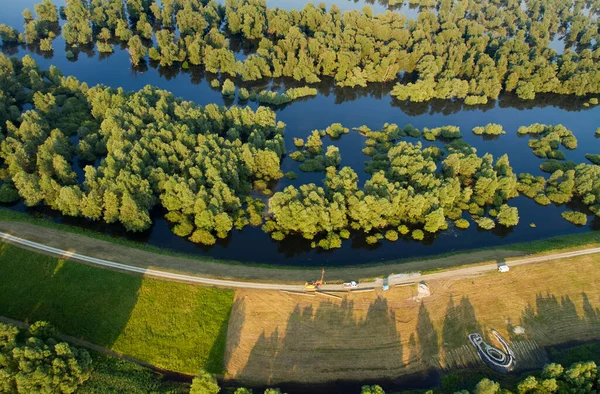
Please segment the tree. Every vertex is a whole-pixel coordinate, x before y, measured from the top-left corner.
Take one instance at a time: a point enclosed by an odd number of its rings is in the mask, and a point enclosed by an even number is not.
[[[576,225],[583,226],[587,224],[587,217],[584,213],[578,212],[567,211],[560,214],[566,220]]]
[[[63,28],[63,36],[68,44],[87,44],[92,42],[92,28],[90,24],[91,15],[83,0],[67,0],[65,11],[67,22]]]
[[[476,385],[474,392],[474,394],[495,394],[500,392],[500,384],[486,378],[482,380]]]
[[[45,21],[52,23],[58,23],[58,14],[56,6],[53,4],[52,0],[42,0],[42,2],[34,5],[35,12],[40,19],[40,20]]]
[[[19,331],[16,327],[0,322],[0,388],[7,392],[26,393],[72,393],[89,378],[90,374],[92,361],[87,351],[70,347],[66,342],[58,342],[52,337],[54,329],[45,323],[36,322],[31,327],[28,332],[24,334],[25,340],[21,341],[18,336]]]
[[[222,93],[225,96],[234,96],[235,94],[235,86],[233,82],[231,80],[227,79],[223,82]]]
[[[428,214],[425,218],[425,224],[424,229],[429,232],[434,233],[438,231],[447,227],[446,218],[445,220],[443,209],[440,208]]]
[[[504,203],[500,208],[497,218],[499,223],[504,226],[508,227],[512,227],[517,225],[519,221],[518,211],[516,207],[510,207]]]
[[[478,226],[482,229],[486,230],[490,230],[494,228],[495,224],[493,220],[489,218],[485,217],[480,217],[482,218],[478,218],[474,219]]]
[[[370,386],[366,385],[361,387],[361,394],[385,394],[385,392],[380,386],[376,385]]]
[[[199,375],[194,378],[190,390],[190,394],[216,394],[220,392],[220,389],[217,382],[216,378],[212,375],[206,372],[202,371]]]
[[[143,44],[139,36],[135,34],[128,42],[128,49],[130,56],[131,63],[135,66],[138,66],[142,60],[146,57],[147,52],[147,48]]]

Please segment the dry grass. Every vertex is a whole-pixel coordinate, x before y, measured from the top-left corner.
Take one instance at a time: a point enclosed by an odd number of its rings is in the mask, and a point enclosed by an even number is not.
[[[416,295],[416,286],[395,288],[387,292],[353,294],[341,300],[319,297],[305,297],[277,292],[244,290],[237,293],[230,321],[225,362],[229,377],[250,384],[276,383],[293,381],[316,383],[337,380],[364,380],[395,377],[432,368],[451,369],[479,362],[468,343],[467,333],[474,332],[488,333],[492,327],[513,341],[524,368],[530,362],[543,362],[539,350],[543,346],[571,341],[600,338],[600,293],[598,264],[600,255],[591,255],[562,261],[527,265],[513,268],[508,274],[491,273],[475,277],[429,282],[432,296],[420,302],[410,299]],[[525,335],[515,337],[511,329],[514,324],[525,328]]]

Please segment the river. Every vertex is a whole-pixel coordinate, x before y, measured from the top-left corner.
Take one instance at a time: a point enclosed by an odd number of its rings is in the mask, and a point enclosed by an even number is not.
[[[277,119],[286,123],[286,146],[290,152],[294,150],[293,137],[306,138],[313,129],[323,129],[337,121],[350,128],[366,125],[376,131],[385,123],[410,124],[418,128],[451,125],[460,126],[466,141],[478,150],[479,154],[490,153],[496,158],[507,153],[516,173],[526,172],[542,176],[539,165],[544,161],[534,156],[527,144],[528,137],[517,136],[517,127],[534,123],[562,124],[574,132],[579,144],[578,150],[565,151],[568,161],[585,162],[584,153],[600,153],[600,144],[593,134],[600,125],[600,107],[583,107],[584,99],[547,95],[532,101],[522,101],[511,95],[505,95],[485,106],[469,107],[452,101],[434,101],[427,103],[400,103],[390,96],[391,84],[373,84],[366,88],[338,88],[328,79],[318,84],[319,96],[299,100],[276,110]],[[362,235],[354,235],[337,250],[325,251],[310,249],[310,242],[297,237],[276,243],[259,228],[246,227],[243,231],[234,230],[229,237],[210,247],[199,246],[172,234],[160,208],[154,210],[152,228],[140,234],[127,234],[121,226],[86,222],[80,219],[65,218],[41,208],[26,208],[21,204],[13,205],[13,209],[52,216],[56,221],[90,227],[114,235],[185,253],[210,256],[217,259],[299,266],[346,265],[401,259],[541,239],[554,236],[600,230],[600,219],[591,217],[588,226],[576,227],[565,220],[559,215],[570,207],[553,205],[542,207],[524,196],[510,200],[509,205],[519,208],[520,224],[509,230],[479,231],[475,225],[466,230],[450,229],[424,241],[400,240],[394,243],[385,241],[373,246],[367,245]],[[184,70],[178,68],[164,69],[150,66],[145,70],[134,71],[129,62],[129,55],[123,47],[116,46],[113,55],[101,55],[95,50],[79,52],[74,59],[67,60],[64,40],[59,36],[53,43],[55,49],[50,56],[24,46],[7,50],[9,54],[20,57],[30,53],[43,70],[54,64],[66,75],[72,75],[90,85],[101,84],[133,91],[149,85],[172,91],[175,95],[202,105],[213,103],[232,105],[222,97],[219,89],[211,89],[209,81],[217,77],[196,68]],[[355,130],[333,143],[340,148],[343,166],[351,166],[359,174],[361,185],[368,178],[363,165],[368,158],[361,152],[366,140]],[[23,30],[22,10],[26,7],[32,9],[37,0],[4,1],[0,21]],[[298,185],[311,182],[322,183],[323,173],[302,173],[294,161],[286,157],[282,164],[282,171],[295,171],[299,177],[293,181],[282,179],[275,187],[275,192],[291,184]],[[508,133],[493,140],[471,134],[471,128],[499,122]],[[302,85],[294,81],[280,80],[256,82],[250,86],[276,89]],[[342,10],[361,9],[369,3],[362,1],[335,0]],[[268,0],[268,6],[303,7],[304,1]],[[405,6],[394,10],[414,17],[419,10]],[[372,6],[375,12],[383,12],[387,8],[376,1]],[[239,46],[237,56],[246,56]],[[325,137],[324,146],[333,142]],[[249,103],[255,109],[258,105]],[[422,140],[425,145],[432,143]]]

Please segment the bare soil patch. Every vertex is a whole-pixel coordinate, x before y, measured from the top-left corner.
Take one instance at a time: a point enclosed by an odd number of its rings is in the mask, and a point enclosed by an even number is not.
[[[468,333],[479,332],[489,341],[492,327],[514,345],[521,368],[545,362],[542,347],[574,340],[600,339],[600,273],[597,269],[600,255],[589,256],[513,267],[509,273],[494,272],[468,278],[447,278],[428,282],[432,295],[417,302],[411,298],[417,295],[416,285],[393,288],[386,292],[380,291],[347,295],[341,300],[322,297],[306,297],[274,291],[238,290],[230,321],[225,361],[228,377],[244,383],[260,385],[287,382],[322,383],[337,380],[361,380],[393,378],[435,368],[442,370],[460,369],[469,366],[483,367],[468,340]],[[519,336],[512,331],[515,326],[523,327],[525,332]]]

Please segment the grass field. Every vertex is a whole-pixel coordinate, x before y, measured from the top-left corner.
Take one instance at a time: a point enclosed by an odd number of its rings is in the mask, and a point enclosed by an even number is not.
[[[480,362],[468,340],[468,333],[479,332],[489,340],[490,329],[495,329],[512,342],[521,368],[535,368],[548,361],[543,347],[576,340],[581,341],[600,339],[600,273],[598,269],[600,254],[583,257],[519,266],[504,274],[493,272],[475,277],[441,280],[428,283],[432,295],[419,301],[412,298],[417,295],[416,286],[398,287],[386,292],[355,293],[339,299],[317,295],[313,297],[274,292],[238,291],[231,314],[225,361],[228,376],[242,383],[259,384],[297,381],[315,383],[339,380],[368,380],[392,378],[432,369],[445,373],[466,368],[489,372]],[[526,332],[522,335],[513,334],[513,326],[522,326]]]
[[[191,374],[203,369],[216,373],[222,372],[226,333],[234,291],[153,280],[127,274],[105,270],[46,256],[1,243],[0,248],[0,314],[18,320],[30,322],[46,320],[55,325],[60,332],[77,337],[145,361],[165,369]]]

